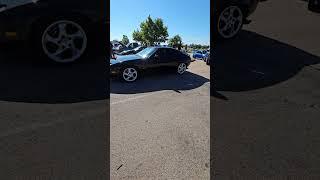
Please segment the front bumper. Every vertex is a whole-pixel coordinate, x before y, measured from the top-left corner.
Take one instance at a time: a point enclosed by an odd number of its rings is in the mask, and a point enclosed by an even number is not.
[[[26,31],[28,31],[24,28],[16,28],[18,27],[11,24],[9,25],[1,22],[0,25],[1,26],[0,31],[0,42],[2,43],[12,41],[16,41],[25,40],[27,37]]]
[[[0,42],[5,42],[15,40],[25,40],[30,30],[31,25],[33,18],[32,16],[28,16],[23,10],[25,10],[33,8],[32,4],[27,4],[29,5],[24,5],[10,9],[0,12]]]

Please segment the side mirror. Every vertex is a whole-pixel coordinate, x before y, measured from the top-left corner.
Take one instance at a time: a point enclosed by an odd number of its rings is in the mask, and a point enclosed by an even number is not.
[[[155,59],[159,59],[159,55],[157,54],[155,54],[154,57]]]

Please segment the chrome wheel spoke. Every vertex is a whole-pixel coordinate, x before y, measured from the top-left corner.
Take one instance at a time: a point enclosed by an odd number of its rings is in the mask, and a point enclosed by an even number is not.
[[[80,51],[75,45],[73,41],[69,43],[71,44],[70,47],[72,50],[73,55],[76,55],[80,53]]]
[[[53,37],[49,34],[48,33],[45,37],[45,41],[48,42],[50,42],[56,44],[56,45],[59,44],[59,38],[55,38]]]
[[[228,20],[229,19],[225,17],[224,14],[222,14],[221,19],[223,21],[226,23]]]
[[[82,39],[83,38],[83,34],[79,31],[78,31],[73,34],[68,35],[68,37],[73,38],[73,39],[76,38],[81,38]]]
[[[59,37],[66,36],[67,35],[66,28],[66,24],[65,23],[61,23],[58,25],[59,31]]]
[[[59,47],[56,51],[57,52],[53,53],[54,56],[58,56],[63,53],[66,49],[66,48]]]
[[[235,10],[235,8],[233,7],[230,8],[230,13],[229,17],[233,17]]]

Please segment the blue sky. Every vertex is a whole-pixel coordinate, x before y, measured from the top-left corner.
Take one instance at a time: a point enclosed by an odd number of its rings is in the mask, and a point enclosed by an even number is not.
[[[153,19],[158,18],[162,18],[165,24],[168,28],[169,38],[177,34],[178,34],[182,37],[183,43],[192,44],[190,43],[210,45],[210,0],[110,0],[110,32],[111,40],[118,39],[116,40],[121,40],[123,35],[127,35],[131,43],[132,39],[132,32],[139,28],[140,22],[145,21],[149,14]]]

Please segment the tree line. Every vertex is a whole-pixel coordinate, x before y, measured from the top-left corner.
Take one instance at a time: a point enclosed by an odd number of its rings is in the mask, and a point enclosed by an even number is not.
[[[143,46],[149,46],[160,45],[160,43],[163,43],[168,42],[168,45],[172,47],[180,49],[183,48],[188,49],[186,48],[199,49],[206,49],[210,47],[206,45],[196,44],[192,44],[188,45],[183,43],[180,35],[176,35],[171,38],[169,38],[168,31],[168,27],[164,25],[163,20],[160,18],[152,19],[149,15],[145,21],[141,22],[140,27],[140,29],[136,29],[132,34],[132,37],[134,41],[138,42]],[[121,41],[123,44],[128,44],[129,40],[127,36],[123,34],[123,37]]]

